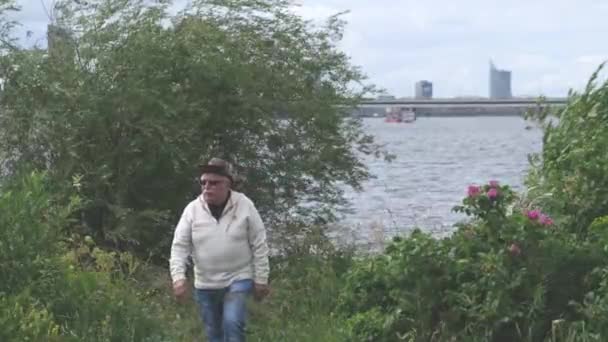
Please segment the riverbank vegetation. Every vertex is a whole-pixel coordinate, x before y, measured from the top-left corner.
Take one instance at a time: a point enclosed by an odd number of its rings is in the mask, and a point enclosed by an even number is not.
[[[608,335],[608,139],[608,85],[593,78],[583,93],[571,93],[566,107],[553,112],[557,119],[538,113],[528,118],[541,122],[544,132],[542,153],[532,158],[525,192],[517,194],[499,180],[471,186],[454,209],[468,216],[448,238],[436,239],[420,230],[386,243],[383,251],[372,255],[333,246],[324,233],[344,201],[341,190],[344,184],[357,188],[370,176],[359,153],[391,158],[342,109],[352,107],[370,90],[363,76],[336,47],[344,24],[337,16],[329,19],[325,27],[313,27],[288,11],[288,2],[276,0],[246,1],[194,1],[190,11],[170,16],[166,2],[144,7],[141,1],[59,1],[55,10],[49,48],[24,48],[10,39],[11,23],[5,18],[10,1],[0,0],[3,11],[1,71],[4,85],[0,100],[0,151],[3,175],[0,195],[0,341],[202,341],[202,327],[194,303],[177,304],[171,295],[166,260],[173,227],[182,208],[195,193],[196,164],[216,155],[235,161],[242,177],[239,187],[254,199],[267,222],[277,256],[273,257],[271,274],[273,293],[265,302],[251,304],[250,341],[604,341]]]
[[[309,257],[306,245],[317,236],[345,202],[341,192],[345,185],[356,188],[370,176],[361,155],[391,158],[362,129],[360,121],[346,115],[362,96],[373,91],[358,68],[349,64],[348,57],[336,48],[344,23],[337,15],[322,25],[312,25],[292,13],[288,0],[236,1],[196,0],[183,12],[175,13],[171,2],[129,0],[55,1],[51,11],[47,47],[26,46],[31,43],[12,39],[17,23],[10,22],[13,0],[0,0],[0,75],[4,81],[0,98],[1,216],[3,277],[0,328],[2,341],[46,340],[103,341],[189,341],[202,335],[202,326],[193,304],[179,305],[170,297],[167,261],[174,226],[186,203],[197,194],[198,165],[217,155],[231,161],[239,167],[238,187],[252,198],[267,223],[273,249],[284,257],[273,261],[273,298],[254,307],[255,324],[250,327],[253,340],[312,339],[331,340],[337,320],[327,320],[337,286],[334,253],[330,261]]]
[[[552,112],[555,117],[547,116],[547,112],[533,114],[529,119],[540,121],[544,129],[542,153],[531,158],[531,167],[526,181],[527,192],[518,194],[496,181],[470,186],[464,200],[455,210],[466,214],[470,219],[456,226],[452,236],[439,240],[418,230],[407,237],[397,238],[387,246],[383,254],[355,261],[344,277],[336,311],[346,318],[344,326],[352,340],[371,341],[601,341],[607,339],[608,233],[608,158],[608,83],[597,83],[597,72],[582,93],[571,93],[566,108]]]

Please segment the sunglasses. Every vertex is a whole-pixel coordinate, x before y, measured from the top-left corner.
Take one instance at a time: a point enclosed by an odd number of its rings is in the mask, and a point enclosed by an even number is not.
[[[212,186],[216,186],[224,181],[218,180],[199,180],[199,184],[204,187],[205,186],[207,185]]]

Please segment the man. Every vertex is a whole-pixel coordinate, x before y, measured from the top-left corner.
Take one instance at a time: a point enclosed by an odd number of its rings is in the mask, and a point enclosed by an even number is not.
[[[268,282],[269,264],[265,228],[259,214],[251,200],[243,194],[230,189],[235,179],[230,163],[214,157],[208,164],[202,167],[200,182],[203,194],[186,206],[175,230],[171,251],[170,268],[174,293],[179,300],[183,299],[188,291],[185,277],[187,260],[191,254],[194,265],[195,295],[205,327],[209,342],[240,342],[245,340],[246,303],[250,293],[260,300],[269,293]]]

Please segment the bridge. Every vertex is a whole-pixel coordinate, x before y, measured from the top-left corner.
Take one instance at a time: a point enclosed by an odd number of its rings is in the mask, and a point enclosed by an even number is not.
[[[370,106],[390,106],[395,105],[404,106],[421,107],[454,106],[522,106],[551,105],[563,105],[567,103],[567,98],[546,98],[542,99],[522,98],[498,99],[471,99],[448,98],[444,99],[401,99],[379,100],[366,100],[361,102],[361,107]]]
[[[487,115],[491,116],[498,115],[521,115],[525,112],[531,110],[540,110],[546,107],[562,107],[568,102],[567,98],[521,98],[499,99],[475,98],[442,98],[438,99],[373,99],[362,101],[358,108],[353,114],[357,116],[379,116],[384,115],[385,108],[393,106],[400,106],[409,107],[416,111],[417,115],[428,116],[474,116]]]

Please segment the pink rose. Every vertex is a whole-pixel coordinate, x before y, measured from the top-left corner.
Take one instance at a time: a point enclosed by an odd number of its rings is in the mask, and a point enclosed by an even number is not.
[[[489,186],[492,188],[498,188],[499,186],[499,182],[496,180],[493,180],[489,181]]]
[[[539,223],[541,223],[543,225],[549,226],[553,224],[553,220],[548,216],[544,214],[541,214],[539,218]]]
[[[519,256],[521,254],[521,250],[517,244],[513,243],[513,245],[512,243],[508,249],[511,254],[511,255],[515,256]]]
[[[488,190],[487,195],[489,199],[493,200],[497,198],[498,196],[498,190],[496,188],[492,188]]]
[[[481,191],[481,188],[478,186],[474,185],[470,185],[468,188],[468,197],[474,197],[478,195]]]
[[[531,220],[535,220],[539,219],[540,213],[540,211],[538,210],[531,210],[527,212],[527,217]]]

